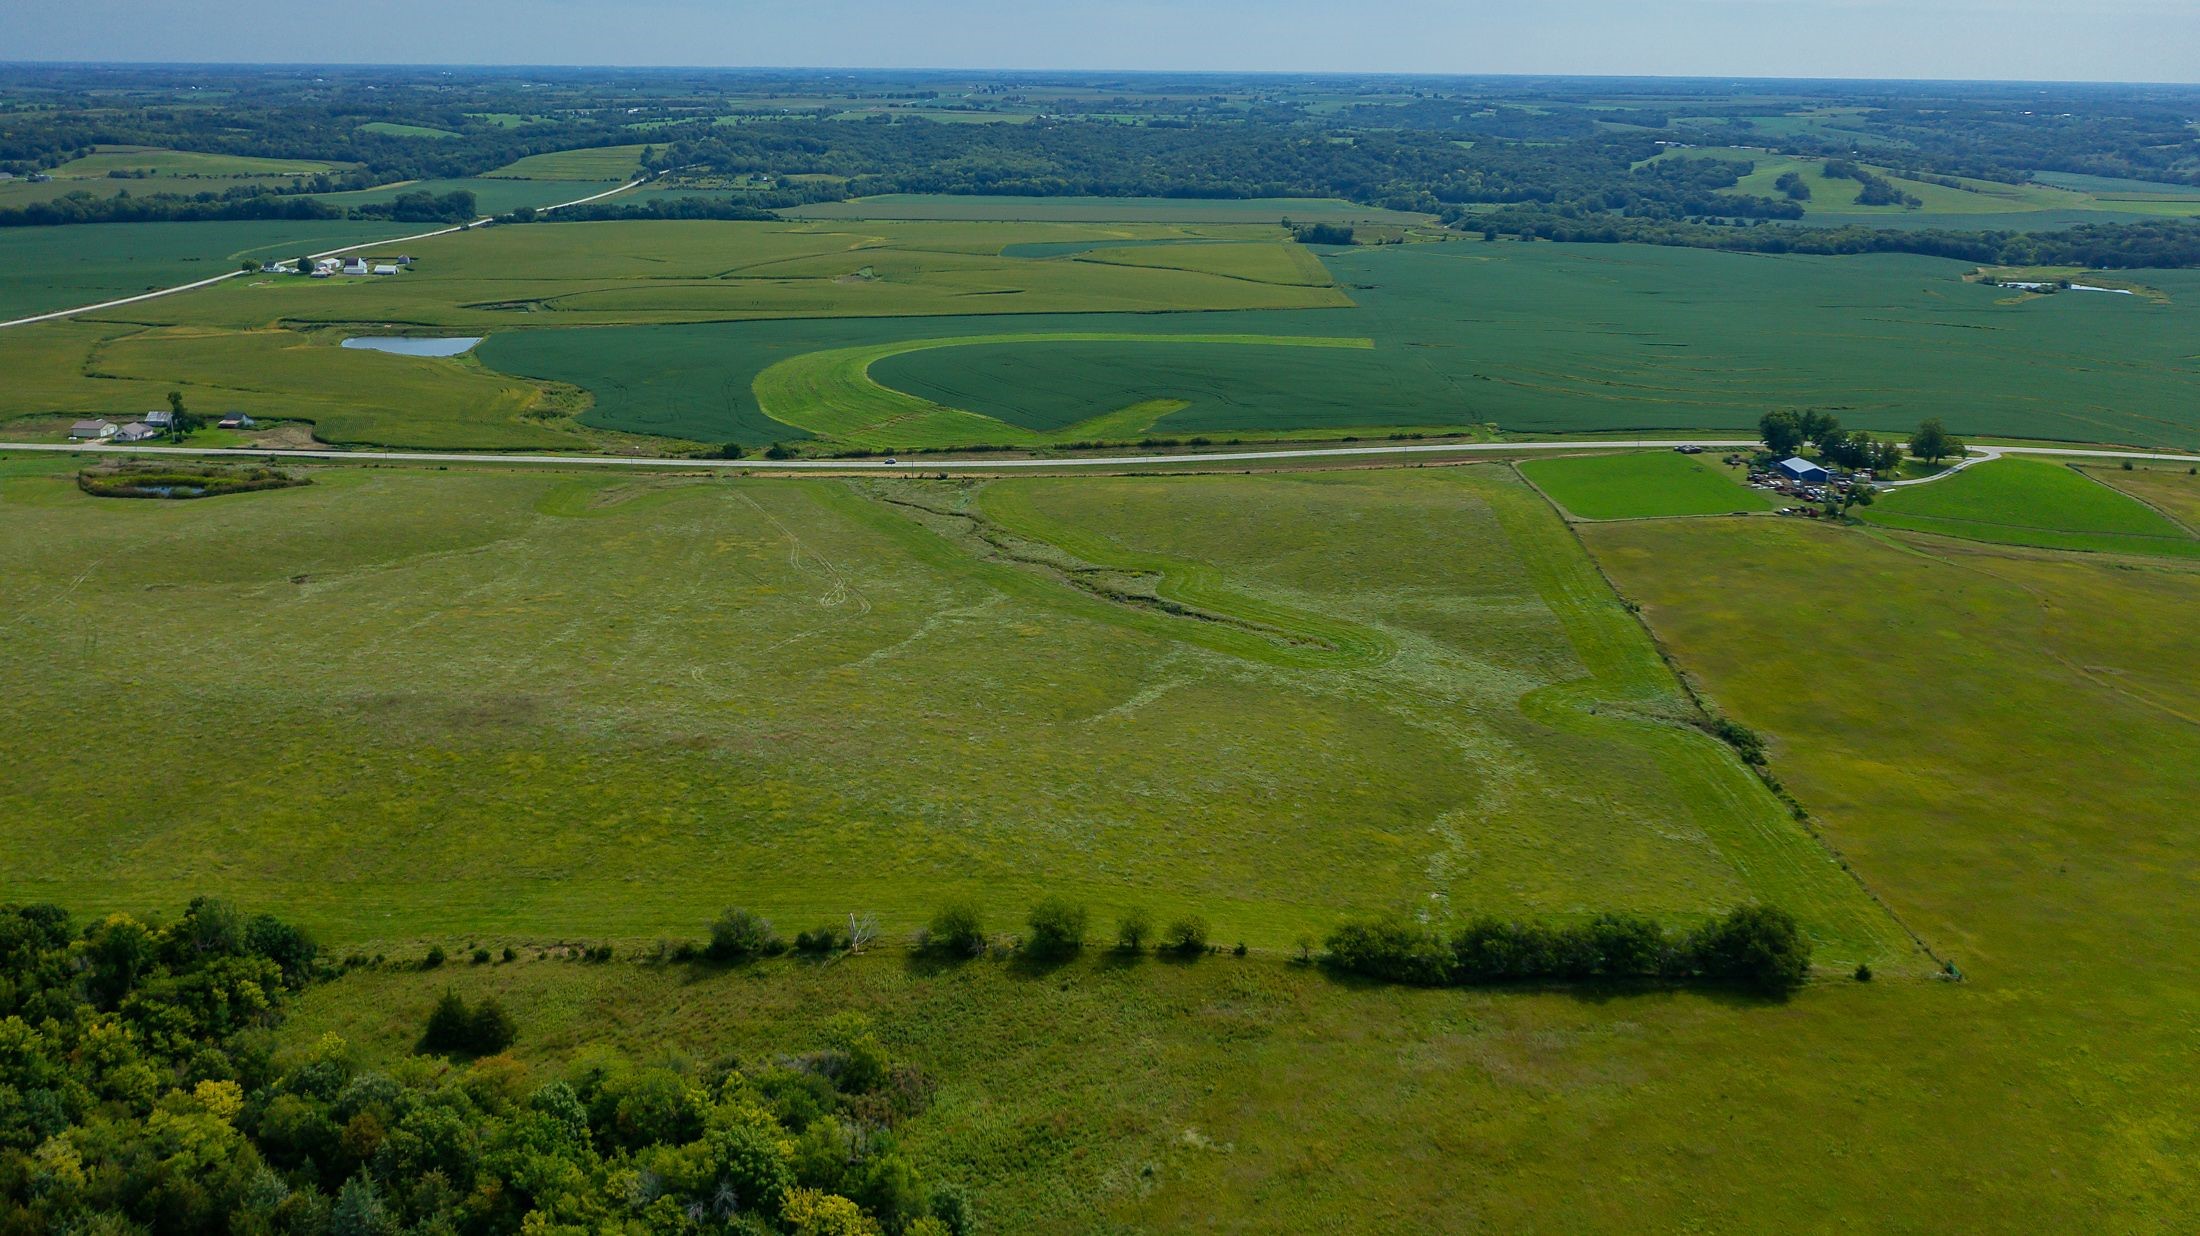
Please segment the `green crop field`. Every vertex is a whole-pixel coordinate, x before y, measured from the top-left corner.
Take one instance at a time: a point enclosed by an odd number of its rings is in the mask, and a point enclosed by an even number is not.
[[[869,369],[879,361],[923,351],[981,346],[992,349],[1061,344],[1084,345],[1111,352],[1129,343],[1143,352],[1195,347],[1203,358],[1240,348],[1262,348],[1261,356],[1273,356],[1275,349],[1370,349],[1370,340],[1298,336],[1056,333],[1023,335],[981,335],[918,340],[808,353],[778,363],[758,374],[754,385],[758,406],[765,416],[817,436],[871,446],[1038,445],[1050,440],[1087,441],[1105,433],[1095,423],[1104,420],[1121,432],[1144,432],[1158,416],[1132,428],[1119,422],[1119,410],[1105,410],[1071,421],[1012,424],[906,394],[873,381]],[[1127,403],[1124,408],[1156,406],[1154,400]],[[1182,405],[1170,400],[1171,413]]]
[[[1949,477],[1891,493],[1859,513],[1876,525],[1983,541],[2048,548],[2200,558],[2200,538],[2156,510],[2068,466],[2036,460],[2005,458],[1972,465]]]
[[[576,181],[620,181],[632,177],[638,170],[643,144],[576,149],[530,156],[485,174],[490,177]]]
[[[1576,518],[1595,520],[1739,513],[1770,510],[1775,505],[1765,494],[1742,485],[1703,458],[1662,451],[1527,460],[1518,465],[1522,475]]]
[[[2200,446],[2200,424],[2190,411],[2200,368],[2187,345],[2188,306],[2200,285],[2185,272],[2147,272],[2145,280],[2168,290],[2169,304],[2106,296],[2007,305],[2000,290],[1964,282],[1962,264],[1916,257],[1775,258],[1624,246],[1454,244],[1393,246],[1325,253],[1324,261],[1358,308],[1287,314],[1202,316],[1201,329],[1371,337],[1373,355],[1326,354],[1327,375],[1249,365],[1240,370],[1172,369],[1168,357],[1068,345],[916,352],[879,365],[877,380],[923,398],[1013,423],[1059,415],[1064,404],[1098,410],[1149,398],[1180,397],[1190,406],[1158,423],[1158,430],[1203,434],[1318,423],[1413,425],[1486,422],[1525,432],[1750,428],[1767,406],[1828,406],[1850,425],[1894,432],[1936,415],[1970,433]]]
[[[940,968],[888,951],[827,966],[786,961],[745,970],[538,960],[457,969],[361,971],[314,992],[283,1034],[296,1045],[333,1031],[394,1065],[440,991],[497,992],[520,1020],[520,1057],[545,1077],[607,1040],[629,1050],[762,1058],[805,1049],[835,1011],[861,1009],[939,1084],[934,1104],[896,1131],[921,1164],[965,1181],[990,1229],[1026,1231],[1246,1229],[1339,1229],[1742,1230],[1802,1209],[1825,1229],[2168,1230],[2200,1203],[2185,1115],[2200,1098],[2188,1042],[2200,999],[2181,976],[2200,935],[2181,905],[2200,755],[2188,718],[2200,710],[2184,637],[2200,575],[1950,541],[1898,547],[1857,531],[1775,520],[1667,520],[1582,525],[1582,536],[1684,669],[1726,711],[1772,736],[1774,767],[1863,881],[1966,976],[1961,984],[1820,982],[1782,1005],[1691,994],[1412,991],[1338,982],[1267,956],[1127,964],[1105,955],[1056,968],[992,961]],[[1125,480],[1080,501],[1071,485],[1028,485],[1023,495],[1075,522],[1118,507]],[[1389,480],[1266,480],[1261,507],[1303,487],[1436,484],[1395,472]],[[1262,532],[1257,508],[1233,525],[1178,535],[1218,541]],[[1500,602],[1488,594],[1458,621],[1486,625]],[[1392,569],[1393,556],[1351,555],[1342,569]],[[1332,574],[1341,560],[1309,549],[1303,570]],[[509,936],[494,923],[454,939],[497,944]]]
[[[283,909],[339,942],[587,930],[637,939],[686,930],[734,897],[791,920],[871,909],[900,932],[958,890],[1007,915],[1050,888],[1112,906],[1202,911],[1223,931],[1274,950],[1348,912],[1407,904],[1445,914],[1487,909],[1564,916],[1625,907],[1683,921],[1757,897],[1793,908],[1831,963],[1914,969],[1904,937],[1723,746],[1691,726],[1692,706],[1546,505],[1502,467],[1280,479],[1233,477],[951,483],[579,478],[549,474],[327,469],[305,488],[178,504],[84,497],[57,460],[53,472],[0,481],[13,765],[0,800],[1,858],[12,893],[95,909],[156,903],[180,885]],[[94,718],[164,776],[130,783],[72,753]],[[236,631],[193,646],[187,678],[164,671],[173,629]],[[209,732],[238,736],[233,756],[198,749]]]
[[[1326,254],[1324,263],[1357,304],[1353,309],[1162,316],[761,323],[493,337],[483,359],[507,371],[573,383],[599,394],[591,424],[711,440],[789,437],[761,420],[752,389],[760,374],[792,353],[984,333],[1125,336],[1112,344],[1076,339],[908,351],[877,362],[873,381],[926,402],[1021,427],[1060,427],[1136,403],[1173,399],[1186,406],[1154,423],[1155,432],[1232,435],[1332,427],[1494,424],[1524,432],[1727,430],[1751,427],[1767,405],[1828,405],[1852,425],[1896,432],[1938,414],[1962,432],[2200,446],[2191,400],[2200,371],[2184,334],[2200,285],[2183,272],[2147,272],[2169,303],[2119,297],[2059,297],[2006,305],[2002,291],[1964,281],[1962,264],[1920,257],[1772,258],[1635,246],[1399,245]],[[1372,351],[1245,351],[1150,345],[1135,337],[1168,333],[1324,336],[1373,339]],[[1101,269],[1042,249],[1048,265]],[[687,376],[648,388],[668,368]],[[1941,338],[1964,340],[1957,351],[1933,346]],[[1223,246],[1161,246],[1197,253]]]
[[[302,247],[316,251],[383,236],[404,234],[405,227],[384,221],[250,222],[98,224],[0,229],[0,318],[35,314],[124,296],[225,273],[243,258],[291,257]],[[0,356],[5,354],[11,339],[0,335]]]

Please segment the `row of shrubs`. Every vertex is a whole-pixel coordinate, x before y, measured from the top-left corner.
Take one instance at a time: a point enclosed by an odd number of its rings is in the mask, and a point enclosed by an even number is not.
[[[1778,993],[1800,986],[1809,973],[1812,946],[1791,914],[1774,906],[1745,905],[1690,931],[1675,931],[1645,916],[1607,913],[1580,924],[1558,925],[1480,916],[1451,931],[1400,915],[1345,923],[1327,937],[1320,961],[1338,972],[1415,985],[1441,986],[1550,981],[1625,980],[1714,984]],[[942,907],[911,943],[919,951],[946,958],[976,958],[1002,947],[1042,958],[1068,957],[1090,944],[1087,907],[1055,896],[1035,904],[1026,919],[1024,936],[1003,942],[990,933],[976,904],[962,899]],[[820,956],[860,949],[876,936],[875,920],[851,917],[847,930],[833,924],[800,933],[790,943],[765,918],[745,909],[728,909],[713,925],[705,955],[716,962],[737,962],[794,952]],[[1116,919],[1113,943],[1116,951],[1192,957],[1218,951],[1205,918],[1183,915],[1158,928],[1149,912],[1133,908]],[[1314,961],[1310,940],[1301,948],[1301,961]]]
[[[1807,979],[1812,946],[1790,913],[1775,907],[1752,905],[1738,908],[1691,931],[1675,932],[1643,916],[1606,913],[1579,925],[1561,926],[1482,917],[1452,931],[1398,916],[1347,923],[1326,937],[1324,963],[1337,971],[1404,984],[1442,986],[1607,979],[1716,984],[1773,993],[1790,991]]]
[[[780,935],[768,920],[748,909],[730,908],[713,923],[703,955],[716,962],[738,962],[793,953],[823,955],[860,950],[877,936],[876,919],[851,915],[847,926],[831,923],[798,933],[791,941]],[[1195,956],[1215,951],[1207,921],[1198,915],[1183,915],[1159,927],[1150,912],[1133,908],[1117,918],[1113,942],[1117,952],[1143,953],[1150,947],[1162,955]],[[1044,958],[1070,955],[1087,946],[1090,917],[1086,906],[1051,896],[1037,904],[1026,919],[1027,935],[1005,943],[1006,947]],[[953,959],[983,956],[1003,943],[994,939],[976,903],[962,899],[942,907],[911,941],[917,951]],[[1233,951],[1242,956],[1247,950],[1241,942]]]
[[[1579,924],[1552,924],[1482,916],[1450,929],[1397,915],[1346,922],[1320,942],[1302,936],[1297,959],[1347,974],[1425,987],[1560,981],[1623,980],[1720,985],[1777,993],[1798,987],[1809,975],[1812,946],[1791,914],[1776,907],[1748,904],[1691,930],[1674,930],[1646,916],[1607,912]],[[1030,909],[1021,936],[999,937],[990,930],[977,903],[962,899],[943,905],[910,941],[914,951],[946,959],[970,959],[1000,951],[1047,959],[1067,958],[1093,944],[1088,907],[1060,897],[1047,897]],[[823,958],[863,950],[880,936],[875,916],[855,914],[783,937],[768,919],[746,908],[728,908],[712,923],[706,943],[663,941],[644,958],[652,961],[737,963],[792,954]],[[1110,945],[1118,954],[1193,957],[1219,952],[1206,919],[1190,913],[1160,925],[1147,910],[1133,908],[1117,916]],[[568,949],[571,958],[598,963],[612,959],[610,945]],[[421,968],[444,965],[446,953],[440,946],[431,949]],[[489,949],[475,948],[473,964],[491,962]],[[1249,951],[1242,941],[1229,950],[1240,957]],[[380,963],[354,957],[344,967]],[[517,951],[506,947],[501,960],[515,961]]]

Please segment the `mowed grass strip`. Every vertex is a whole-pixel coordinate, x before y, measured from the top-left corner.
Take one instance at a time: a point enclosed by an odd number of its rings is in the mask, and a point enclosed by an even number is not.
[[[2149,506],[2066,465],[2030,459],[2002,458],[1972,465],[1948,477],[1895,491],[1860,512],[1867,521],[1881,526],[2011,545],[2176,557],[2200,557],[2200,543],[2190,531]]]
[[[1040,332],[1016,335],[980,335],[900,341],[809,353],[772,365],[755,378],[756,403],[766,415],[815,435],[867,446],[1034,445],[1050,441],[1050,436],[883,386],[870,377],[872,364],[902,353],[958,346],[1076,342],[1121,342],[1364,349],[1373,346],[1367,339],[1292,336]],[[1077,425],[1051,436],[1062,441],[1083,437]]]
[[[1698,456],[1661,451],[1524,460],[1518,466],[1523,475],[1574,517],[1594,520],[1728,514],[1770,510],[1775,505],[1761,493],[1736,483]]]

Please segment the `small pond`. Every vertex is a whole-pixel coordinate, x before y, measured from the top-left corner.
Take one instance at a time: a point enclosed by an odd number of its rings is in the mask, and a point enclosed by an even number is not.
[[[471,349],[482,341],[482,337],[459,337],[437,338],[390,336],[363,336],[343,339],[341,347],[374,350],[412,356],[447,357],[461,354]]]

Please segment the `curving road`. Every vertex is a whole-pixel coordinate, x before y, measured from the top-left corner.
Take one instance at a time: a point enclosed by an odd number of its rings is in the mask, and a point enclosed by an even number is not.
[[[122,298],[0,322],[0,329],[62,319],[90,312],[118,307],[211,286],[252,272],[239,269],[209,278]],[[406,236],[361,243],[306,255],[311,260],[442,236],[494,221],[492,215],[469,222]],[[539,213],[590,203],[634,187],[643,181],[633,180],[602,192],[559,204],[538,208]]]

